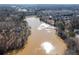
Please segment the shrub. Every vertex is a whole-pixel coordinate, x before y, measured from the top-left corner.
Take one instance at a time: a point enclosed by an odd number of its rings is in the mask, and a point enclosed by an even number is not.
[[[70,37],[75,37],[75,33],[74,32],[70,32],[68,33]]]

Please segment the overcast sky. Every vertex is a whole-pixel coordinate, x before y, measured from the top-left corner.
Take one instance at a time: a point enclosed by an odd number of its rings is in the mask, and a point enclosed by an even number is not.
[[[79,4],[79,0],[0,0],[0,4]]]

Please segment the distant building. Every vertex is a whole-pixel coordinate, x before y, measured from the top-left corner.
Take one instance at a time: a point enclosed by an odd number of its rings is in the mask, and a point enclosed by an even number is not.
[[[75,34],[75,38],[79,39],[79,29],[74,29]]]

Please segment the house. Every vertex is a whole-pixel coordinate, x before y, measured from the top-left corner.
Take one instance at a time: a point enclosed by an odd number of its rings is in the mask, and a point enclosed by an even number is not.
[[[75,38],[79,39],[79,29],[74,29],[75,34]]]

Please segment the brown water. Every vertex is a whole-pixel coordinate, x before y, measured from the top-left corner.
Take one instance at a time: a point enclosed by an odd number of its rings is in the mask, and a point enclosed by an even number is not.
[[[54,55],[59,54],[57,55],[61,54],[64,54],[65,50],[66,52],[67,47],[63,40],[59,37],[56,35],[56,31],[55,31],[54,27],[39,21],[39,18],[38,18],[34,16],[29,16],[31,17],[26,17],[25,21],[26,20],[28,23],[30,27],[31,25],[31,34],[28,39],[28,41],[24,48],[25,49],[23,49],[16,53],[18,55],[37,55],[50,54],[56,54]]]

